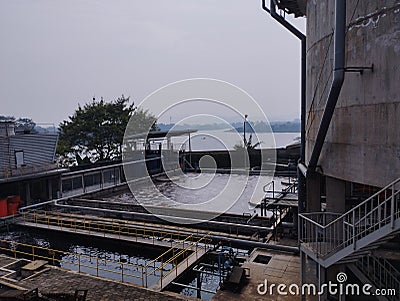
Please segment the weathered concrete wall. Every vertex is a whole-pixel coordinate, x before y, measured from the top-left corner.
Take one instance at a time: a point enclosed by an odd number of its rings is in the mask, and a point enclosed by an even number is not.
[[[388,0],[371,0],[367,1],[347,0],[347,18],[348,32],[346,36],[346,67],[375,65],[373,72],[367,70],[363,74],[346,72],[345,80],[319,162],[325,175],[345,180],[379,186],[383,186],[400,176],[400,1]],[[307,5],[307,90],[306,161],[310,158],[315,139],[323,112],[332,79],[333,54],[334,0],[308,0]]]

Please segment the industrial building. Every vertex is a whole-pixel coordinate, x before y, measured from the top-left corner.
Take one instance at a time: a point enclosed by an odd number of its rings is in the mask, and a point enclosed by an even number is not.
[[[400,81],[400,2],[393,0],[383,1],[335,0],[272,0],[268,8],[264,1],[263,6],[275,19],[302,41],[302,143],[302,159],[299,165],[299,239],[302,267],[302,283],[314,283],[320,288],[329,281],[342,282],[338,275],[346,275],[347,283],[372,284],[371,292],[377,292],[375,296],[363,296],[360,300],[400,300],[398,296],[388,296],[387,289],[394,289],[397,295],[400,290],[400,242],[398,234],[400,229],[400,92],[398,85]],[[356,299],[350,293],[334,294],[325,291],[321,296],[303,295],[303,299],[335,300]],[[306,18],[306,31],[304,35],[291,25],[284,16],[288,14]],[[386,291],[386,296],[377,296],[380,288]]]
[[[15,122],[0,122],[0,198],[2,201],[11,196],[18,196],[26,206],[35,202],[55,199],[60,196],[61,173],[67,170],[58,168],[55,160],[55,156],[58,138],[58,133],[36,133],[29,131],[16,131]]]

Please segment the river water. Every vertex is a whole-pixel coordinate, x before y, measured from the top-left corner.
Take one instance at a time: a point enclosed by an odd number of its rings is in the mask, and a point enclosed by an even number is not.
[[[243,145],[243,133],[239,133],[235,131],[217,130],[209,130],[205,131],[199,131],[191,134],[191,147],[192,151],[204,151],[227,150],[233,150],[236,145]],[[259,142],[262,144],[257,148],[277,148],[284,147],[297,141],[300,136],[300,133],[252,133],[252,144]],[[172,142],[175,149],[183,149],[187,151],[189,150],[189,145],[188,136],[178,136],[172,138]],[[250,133],[246,133],[246,140],[248,141],[250,137]]]

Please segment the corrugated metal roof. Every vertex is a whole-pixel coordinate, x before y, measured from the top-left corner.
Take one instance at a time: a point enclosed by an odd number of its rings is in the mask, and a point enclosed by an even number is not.
[[[38,167],[43,171],[43,167],[52,165],[54,163],[55,155],[58,139],[58,134],[24,134],[20,135],[15,135],[7,137],[0,137],[0,178],[4,177],[4,174],[9,175],[11,171],[17,169],[15,157],[15,151],[23,151],[24,157],[24,167],[27,171],[32,167]],[[19,174],[22,172],[19,169]]]

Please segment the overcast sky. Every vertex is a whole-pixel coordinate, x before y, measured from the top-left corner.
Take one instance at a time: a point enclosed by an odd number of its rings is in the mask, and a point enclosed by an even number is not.
[[[127,0],[98,1],[94,0],[0,0],[0,115],[12,115],[16,117],[30,117],[40,123],[48,122],[57,124],[73,113],[79,103],[83,104],[94,98],[115,99],[122,95],[129,96],[137,103],[155,90],[172,82],[189,78],[205,77],[219,79],[234,84],[250,93],[261,106],[270,120],[299,119],[300,93],[300,41],[265,13],[261,8],[261,0],[165,0],[161,1]],[[304,28],[304,19],[294,20],[297,27]]]

